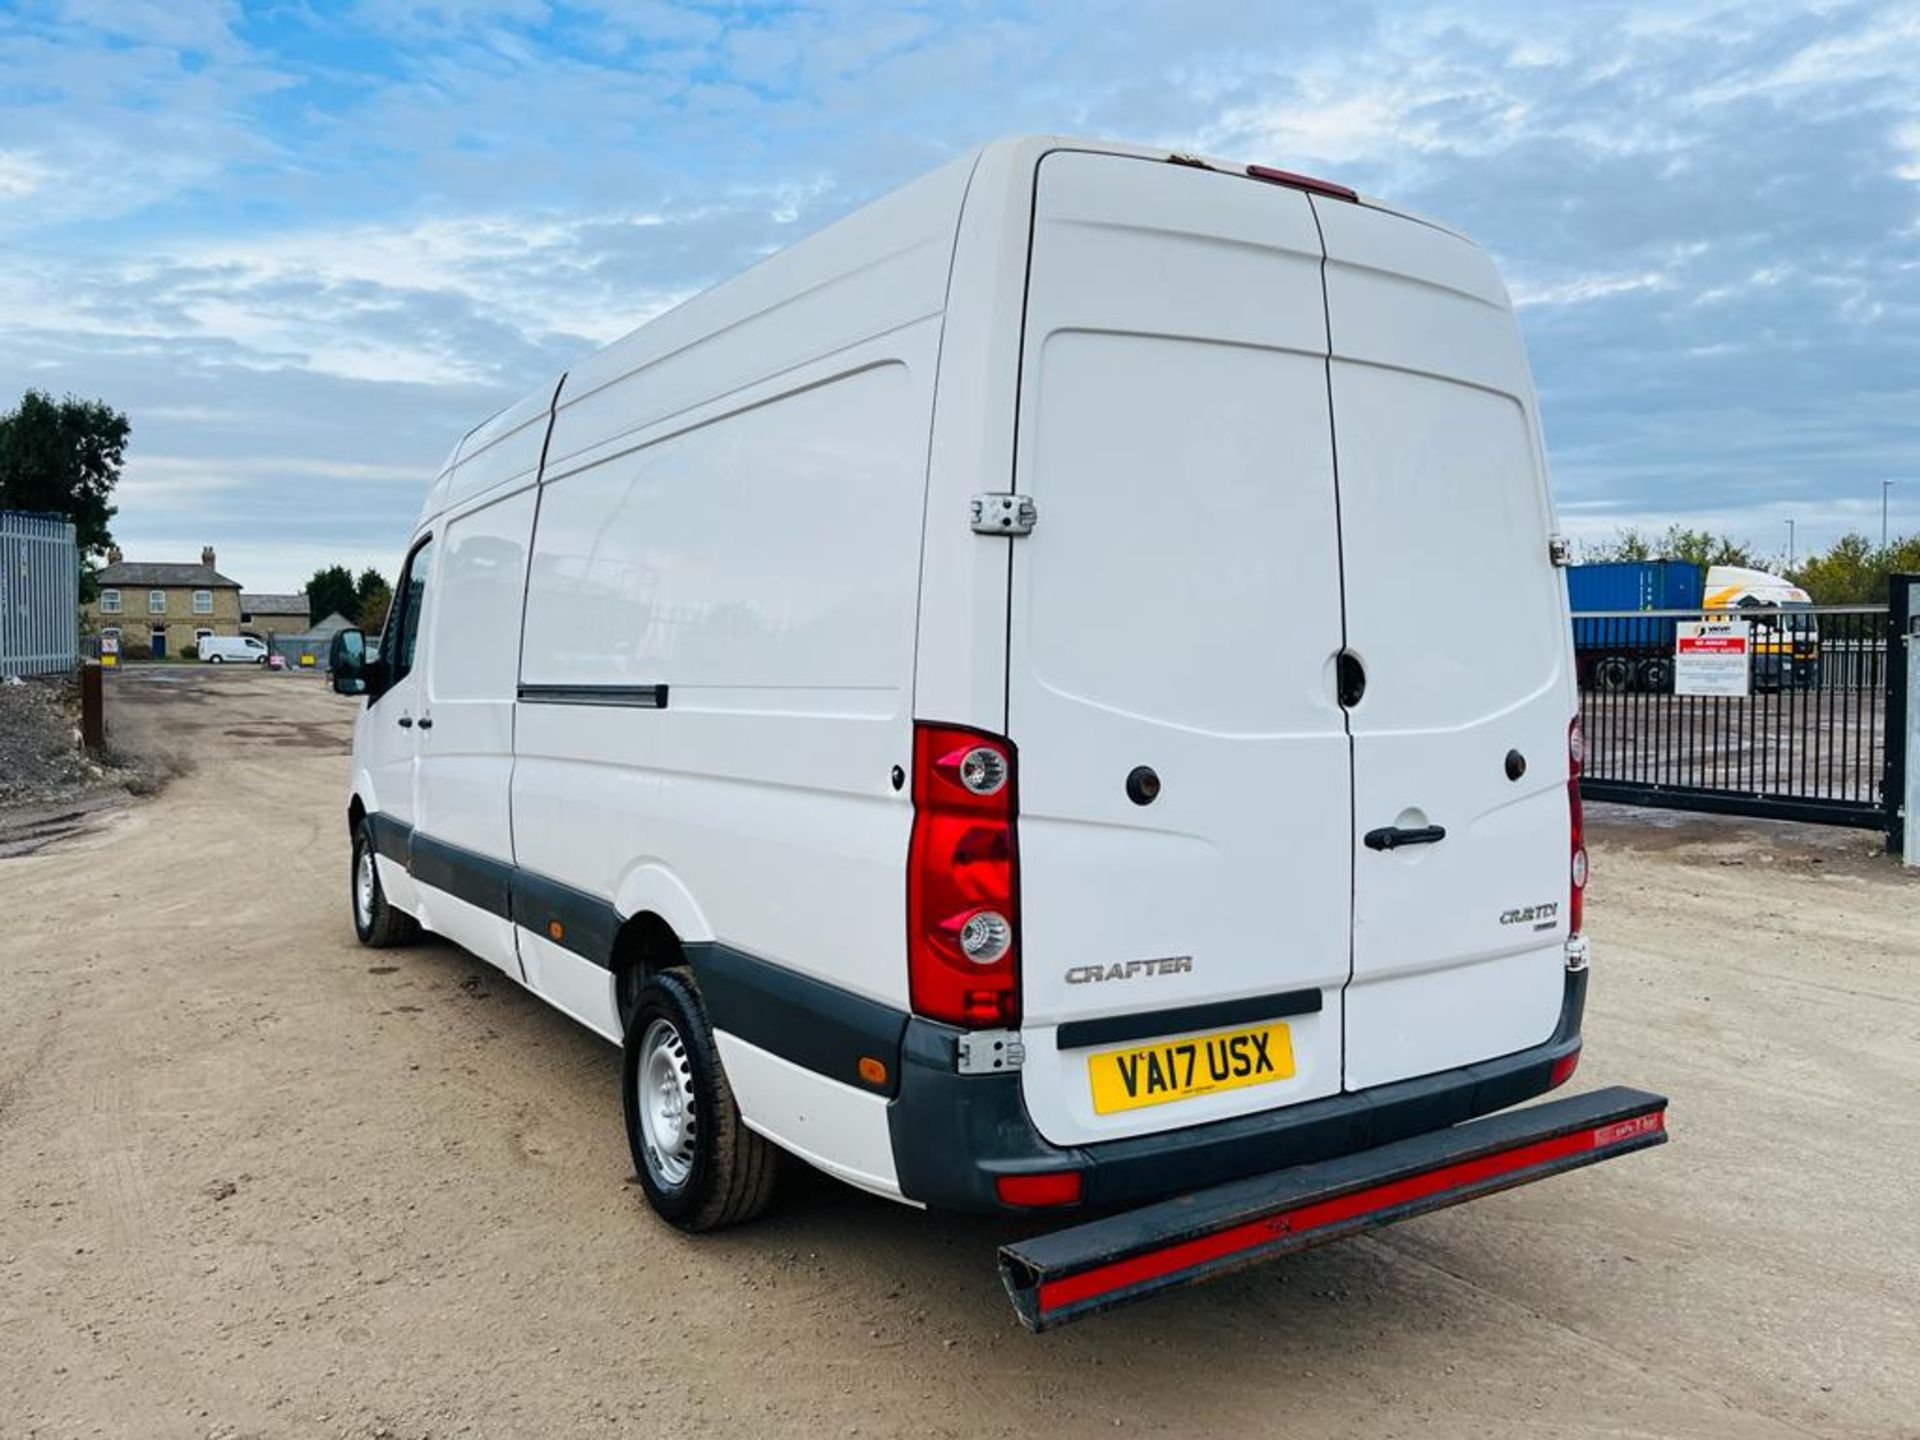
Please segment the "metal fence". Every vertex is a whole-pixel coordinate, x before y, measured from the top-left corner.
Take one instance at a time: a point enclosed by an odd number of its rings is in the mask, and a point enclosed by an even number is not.
[[[74,670],[78,663],[78,602],[79,560],[73,523],[56,516],[0,510],[0,675],[11,676]]]
[[[1885,607],[1819,607],[1785,612],[1671,611],[1581,613],[1573,618],[1587,756],[1581,789],[1589,798],[1886,829],[1887,613]],[[1674,694],[1675,636],[1685,621],[1746,620],[1750,626],[1747,695]]]

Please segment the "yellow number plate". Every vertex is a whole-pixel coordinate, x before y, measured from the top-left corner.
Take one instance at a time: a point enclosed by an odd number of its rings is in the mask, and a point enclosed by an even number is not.
[[[1096,1053],[1088,1059],[1093,1105],[1098,1114],[1108,1114],[1291,1078],[1295,1071],[1288,1025],[1276,1024],[1158,1043],[1145,1047]]]

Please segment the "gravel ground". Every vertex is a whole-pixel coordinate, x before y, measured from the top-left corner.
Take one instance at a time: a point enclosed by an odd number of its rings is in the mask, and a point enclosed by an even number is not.
[[[359,950],[347,922],[344,803],[349,707],[307,677],[115,678],[108,715],[124,742],[200,761],[190,775],[36,856],[0,862],[0,975],[0,1434],[36,1437],[795,1435],[1033,1436],[1920,1437],[1919,1009],[1908,986],[1920,960],[1920,888],[1858,836],[1614,813],[1595,817],[1594,977],[1580,1085],[1639,1083],[1671,1095],[1672,1145],[1341,1243],[1038,1338],[1017,1329],[993,1271],[992,1249],[1024,1226],[919,1214],[814,1179],[757,1225],[696,1241],[653,1222],[631,1180],[617,1103],[618,1055],[481,964],[437,941],[390,953]]]
[[[88,761],[78,745],[78,703],[74,685],[70,677],[0,680],[0,807],[49,802],[89,787],[102,777],[101,767]]]

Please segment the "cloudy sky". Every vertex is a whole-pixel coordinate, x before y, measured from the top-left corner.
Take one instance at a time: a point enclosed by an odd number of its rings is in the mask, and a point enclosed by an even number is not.
[[[253,589],[295,588],[323,561],[393,566],[430,475],[459,433],[594,346],[959,151],[1011,130],[1057,130],[1193,149],[1325,174],[1456,223],[1496,251],[1523,310],[1567,529],[1602,536],[1619,524],[1707,523],[1782,551],[1790,516],[1804,548],[1856,527],[1878,534],[1882,479],[1893,479],[1894,530],[1920,528],[1920,4],[1287,4],[1266,0],[742,4],[637,0],[283,0],[0,0],[0,407],[28,386],[107,399],[130,414],[135,432],[116,529],[131,556],[187,559],[212,542],[226,571]]]

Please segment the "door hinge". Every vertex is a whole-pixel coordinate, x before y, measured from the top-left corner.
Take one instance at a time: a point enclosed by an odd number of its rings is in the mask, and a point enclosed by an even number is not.
[[[1007,1030],[962,1032],[957,1038],[956,1070],[961,1074],[983,1074],[1019,1070],[1024,1062],[1024,1045],[1019,1032]]]
[[[1031,533],[1037,521],[1037,507],[1032,497],[1009,493],[984,493],[975,495],[971,501],[971,528],[976,534],[991,535],[1023,536]]]
[[[1556,567],[1566,567],[1572,565],[1572,549],[1570,541],[1562,535],[1554,535],[1549,538],[1548,549],[1550,561]]]

